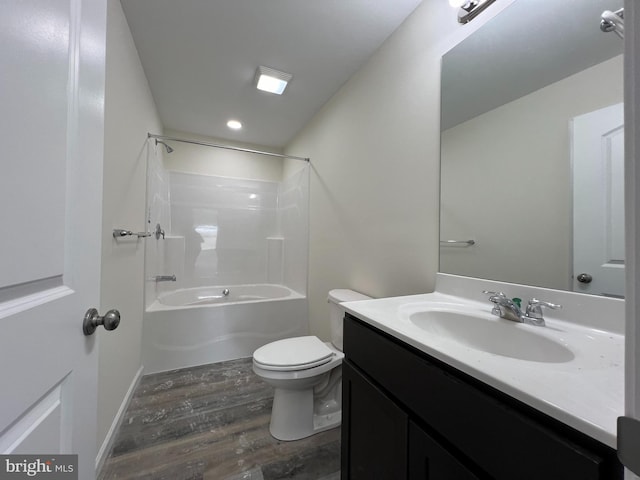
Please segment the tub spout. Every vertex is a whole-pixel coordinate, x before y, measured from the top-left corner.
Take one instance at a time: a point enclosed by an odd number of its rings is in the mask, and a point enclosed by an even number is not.
[[[155,277],[155,281],[158,282],[170,281],[174,282],[178,279],[176,279],[176,275],[159,275]]]

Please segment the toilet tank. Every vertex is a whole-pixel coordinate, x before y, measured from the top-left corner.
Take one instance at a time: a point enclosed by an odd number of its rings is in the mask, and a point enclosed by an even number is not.
[[[372,299],[370,297],[355,291],[347,289],[336,289],[329,291],[328,295],[331,335],[331,342],[338,350],[343,351],[343,323],[345,311],[340,305],[341,303],[350,301],[367,300]]]

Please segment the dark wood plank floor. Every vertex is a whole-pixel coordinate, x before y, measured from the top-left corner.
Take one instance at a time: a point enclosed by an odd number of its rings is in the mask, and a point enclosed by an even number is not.
[[[208,480],[266,480],[287,479],[310,480],[339,480],[340,429],[336,428],[296,442],[282,442],[271,437],[268,430],[273,394],[273,389],[258,378],[251,369],[251,358],[231,361],[145,376],[136,391],[117,434],[110,454],[99,476],[99,480],[126,479]]]

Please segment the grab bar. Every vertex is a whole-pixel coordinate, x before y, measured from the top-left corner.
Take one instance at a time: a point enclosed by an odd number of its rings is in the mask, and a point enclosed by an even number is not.
[[[158,275],[153,278],[157,282],[164,282],[168,281],[175,282],[177,281],[176,274],[171,274],[173,275]]]
[[[440,242],[440,246],[455,246],[468,247],[476,244],[475,240],[471,239],[469,240],[441,240]]]
[[[136,236],[137,238],[141,238],[150,237],[152,234],[149,232],[133,232],[129,230],[121,229],[113,229],[113,237],[115,238],[119,238],[129,236]]]

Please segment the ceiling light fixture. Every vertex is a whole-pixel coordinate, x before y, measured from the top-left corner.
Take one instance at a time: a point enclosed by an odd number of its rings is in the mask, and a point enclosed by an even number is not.
[[[494,0],[449,0],[450,5],[455,8],[460,8],[458,15],[458,23],[465,24],[471,21],[490,5],[496,1]]]
[[[282,94],[287,86],[288,82],[292,79],[292,75],[287,73],[283,72],[267,67],[259,66],[256,72],[255,79],[256,88],[260,90],[280,95]]]
[[[227,123],[228,128],[235,130],[238,130],[242,128],[242,123],[237,120],[229,120]]]

